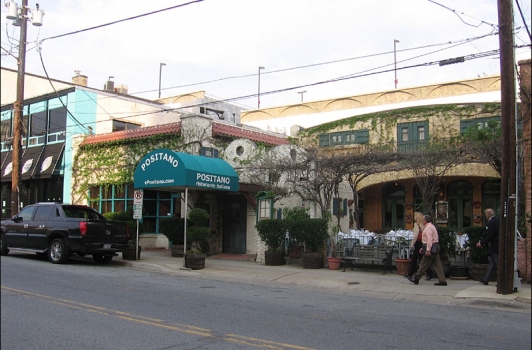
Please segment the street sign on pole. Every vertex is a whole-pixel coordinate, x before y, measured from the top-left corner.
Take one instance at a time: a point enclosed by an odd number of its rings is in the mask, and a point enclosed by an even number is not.
[[[143,191],[140,189],[136,189],[134,190],[133,213],[133,219],[141,219],[142,217],[142,213],[143,195]]]

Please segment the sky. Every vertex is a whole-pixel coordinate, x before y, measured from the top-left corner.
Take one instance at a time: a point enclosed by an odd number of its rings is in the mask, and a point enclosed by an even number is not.
[[[260,85],[260,107],[265,108],[354,95],[395,89],[395,75],[398,89],[473,78],[500,73],[497,33],[498,17],[497,0],[189,0],[156,0],[40,0],[39,5],[45,12],[41,28],[28,24],[26,64],[26,72],[53,78],[69,82],[78,70],[88,77],[88,86],[101,90],[111,75],[115,84],[127,84],[130,95],[157,100],[161,83],[161,98],[203,90],[210,97],[231,102],[249,109],[258,108],[258,95]],[[19,29],[6,19],[6,7],[2,6],[1,67],[17,69],[16,63]],[[529,47],[515,50],[518,59],[530,58],[530,38],[514,0],[515,44]],[[531,0],[518,0],[529,30],[531,23]],[[466,57],[465,62],[442,66],[437,62],[458,57]],[[29,5],[33,10],[37,1],[29,0]]]

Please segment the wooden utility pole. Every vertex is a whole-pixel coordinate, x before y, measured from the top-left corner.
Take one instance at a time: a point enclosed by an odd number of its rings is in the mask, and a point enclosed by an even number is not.
[[[18,61],[17,90],[17,99],[14,105],[13,126],[12,155],[12,182],[11,197],[11,216],[17,214],[20,208],[21,171],[21,143],[22,121],[24,98],[24,88],[26,45],[28,13],[28,0],[22,0],[20,36]]]
[[[513,286],[515,250],[515,225],[516,195],[516,163],[515,106],[516,100],[515,77],[512,0],[498,0],[499,41],[500,49],[501,100],[502,159],[500,229],[497,289],[497,294],[511,294],[514,290]]]

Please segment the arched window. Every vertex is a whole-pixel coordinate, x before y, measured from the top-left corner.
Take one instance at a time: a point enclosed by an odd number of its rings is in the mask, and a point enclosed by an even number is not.
[[[393,182],[384,186],[382,191],[383,209],[383,230],[388,230],[405,227],[405,210],[404,206],[405,202],[405,186],[397,182]]]

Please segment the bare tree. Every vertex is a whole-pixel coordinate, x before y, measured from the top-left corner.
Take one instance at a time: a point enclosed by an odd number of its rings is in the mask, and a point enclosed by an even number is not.
[[[422,198],[422,211],[434,214],[434,205],[433,200],[439,189],[445,175],[449,169],[463,162],[463,151],[456,140],[448,138],[432,138],[423,142],[418,142],[415,149],[403,154],[402,163],[412,170],[416,182],[419,188]]]
[[[358,207],[358,188],[362,180],[371,175],[393,170],[397,170],[405,166],[398,161],[400,156],[394,149],[393,144],[389,143],[385,144],[361,145],[355,148],[351,148],[346,152],[344,161],[346,165],[343,177],[348,183],[353,193],[353,218],[356,228],[359,228],[360,218],[361,211]]]

